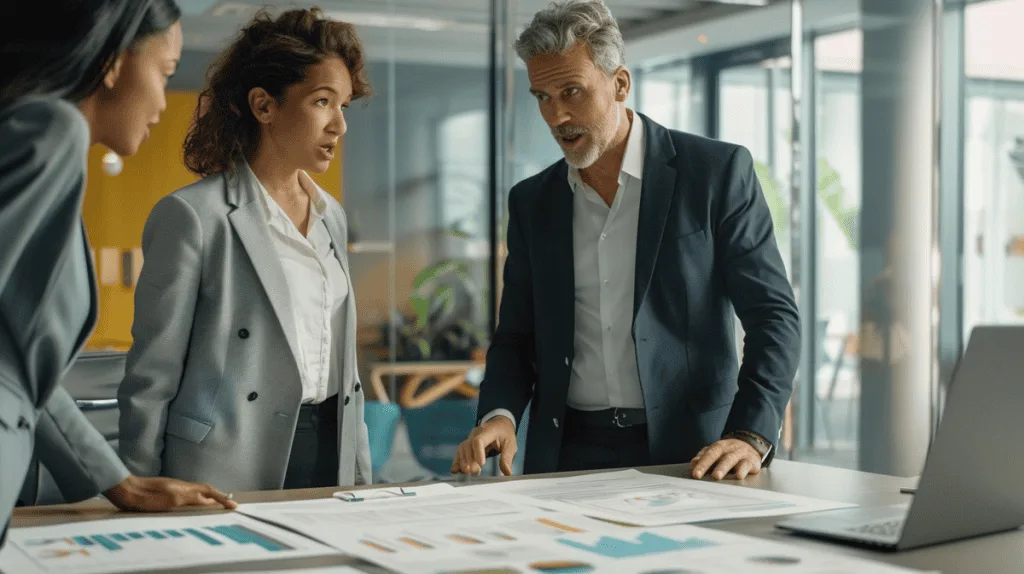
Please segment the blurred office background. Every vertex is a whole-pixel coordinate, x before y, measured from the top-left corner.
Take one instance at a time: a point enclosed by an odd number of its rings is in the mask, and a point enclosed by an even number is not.
[[[1024,0],[606,0],[623,29],[634,86],[629,106],[670,127],[742,144],[750,149],[803,314],[804,356],[783,435],[782,457],[893,474],[917,474],[955,362],[976,323],[1024,323],[1024,34]],[[473,424],[474,398],[500,292],[505,198],[511,185],[561,157],[527,90],[525,70],[510,49],[511,41],[546,0],[323,0],[317,3],[333,17],[356,24],[366,47],[375,96],[350,108],[342,159],[317,181],[344,203],[351,228],[349,255],[358,305],[361,379],[378,394],[368,407],[379,478],[393,481],[445,475],[455,446]],[[209,62],[263,3],[255,0],[182,0],[185,50],[162,121],[137,156],[122,160],[94,148],[84,214],[100,272],[100,323],[88,346],[96,358],[115,357],[131,345],[133,284],[143,262],[139,248],[144,221],[157,199],[194,179],[181,165],[181,148]],[[98,418],[117,423],[103,392],[84,390]],[[272,2],[276,9],[313,2]]]

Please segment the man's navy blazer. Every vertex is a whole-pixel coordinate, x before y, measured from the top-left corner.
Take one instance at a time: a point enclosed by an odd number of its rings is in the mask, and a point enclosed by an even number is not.
[[[687,463],[700,449],[734,430],[752,431],[777,445],[785,407],[790,399],[800,351],[800,330],[797,306],[775,238],[770,213],[756,177],[751,153],[743,147],[668,129],[637,113],[645,123],[646,144],[636,249],[632,332],[647,417],[650,453],[652,464]],[[574,304],[573,195],[567,179],[567,165],[564,159],[513,187],[508,198],[507,252],[498,324],[487,353],[486,372],[479,398],[478,417],[500,408],[509,410],[519,423],[528,405],[530,409],[524,468],[525,473],[553,472],[557,469],[574,348]],[[741,363],[736,354],[734,313],[745,331]]]

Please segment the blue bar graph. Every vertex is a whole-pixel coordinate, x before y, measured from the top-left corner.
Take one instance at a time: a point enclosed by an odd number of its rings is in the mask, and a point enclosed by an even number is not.
[[[717,546],[716,542],[693,537],[680,541],[664,537],[648,532],[642,532],[633,540],[625,540],[613,537],[603,536],[594,544],[586,544],[578,541],[566,539],[557,539],[562,544],[610,558],[624,558],[653,555],[668,552],[699,549]]]
[[[293,550],[293,548],[283,543],[251,530],[241,525],[227,525],[223,526],[211,527],[209,529],[231,540],[240,544],[255,544],[270,552],[276,552],[284,550]]]
[[[105,536],[101,535],[94,535],[92,538],[93,540],[104,547],[108,550],[114,551],[121,550],[122,547]]]
[[[189,528],[183,530],[187,533],[200,540],[212,546],[219,546],[223,543],[195,529]]]
[[[123,524],[103,526],[99,524],[67,525],[64,532],[36,538],[29,536],[20,542],[22,550],[41,568],[37,571],[53,574],[71,574],[79,572],[145,572],[174,565],[183,556],[203,557],[201,564],[208,560],[210,564],[249,560],[257,561],[292,555],[314,555],[313,548],[285,533],[248,522],[246,517],[201,516],[195,518],[183,517],[164,520],[129,519]],[[4,561],[0,561],[0,571],[13,572]]]

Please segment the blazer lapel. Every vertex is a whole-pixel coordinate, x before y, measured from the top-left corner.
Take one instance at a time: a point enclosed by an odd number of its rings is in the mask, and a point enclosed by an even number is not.
[[[637,114],[645,122],[646,144],[635,261],[634,307],[633,312],[634,319],[641,303],[646,296],[652,276],[677,183],[677,170],[668,163],[677,155],[667,130],[641,114]]]
[[[257,191],[248,180],[248,175],[240,165],[235,176],[228,178],[228,199],[237,207],[228,216],[230,222],[246,251],[275,313],[297,365],[300,364],[297,343],[297,335],[287,282],[265,220],[260,201],[255,195]]]

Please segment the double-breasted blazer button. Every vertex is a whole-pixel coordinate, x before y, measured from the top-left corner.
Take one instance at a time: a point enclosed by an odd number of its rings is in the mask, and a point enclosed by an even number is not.
[[[243,328],[238,331],[238,336],[242,339],[247,339],[249,336],[249,332],[247,329]]]
[[[247,397],[248,401],[253,402],[251,401],[255,401],[258,397],[258,393],[256,392],[251,392]]]
[[[344,405],[346,405],[347,406],[350,402],[350,397],[346,396],[344,400]]]
[[[354,387],[355,392],[360,392],[361,388],[361,387],[360,383],[356,383]]]

